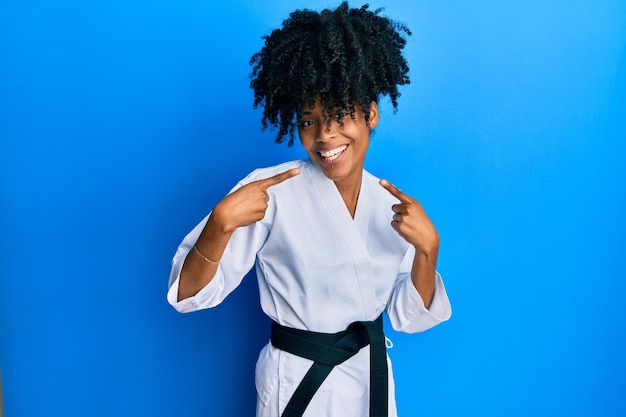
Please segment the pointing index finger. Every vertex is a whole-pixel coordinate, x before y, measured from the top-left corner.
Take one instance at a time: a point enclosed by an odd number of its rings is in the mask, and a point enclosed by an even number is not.
[[[384,188],[391,194],[395,197],[402,202],[406,202],[410,200],[410,197],[405,194],[398,188],[385,179],[381,179],[379,183]]]
[[[300,171],[299,168],[294,168],[275,175],[270,177],[259,181],[267,188],[277,185],[295,176],[299,175]]]

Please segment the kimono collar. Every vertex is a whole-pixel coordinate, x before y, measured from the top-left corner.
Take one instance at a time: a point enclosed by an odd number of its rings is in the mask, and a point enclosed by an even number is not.
[[[325,176],[323,172],[314,162],[308,159],[302,167],[310,181],[313,191],[317,193],[323,204],[327,208],[334,227],[346,246],[354,266],[363,304],[364,313],[367,320],[372,320],[376,319],[375,290],[375,284],[372,271],[371,258],[366,246],[370,203],[368,185],[365,181],[366,172],[364,172],[354,220],[351,216],[334,182]]]

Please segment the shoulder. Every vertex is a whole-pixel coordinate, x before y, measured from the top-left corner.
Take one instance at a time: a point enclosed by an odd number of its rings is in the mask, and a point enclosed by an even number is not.
[[[293,161],[286,162],[276,165],[262,168],[258,168],[251,172],[239,182],[239,186],[255,181],[271,177],[275,175],[289,170],[293,168],[300,168],[304,165],[305,161],[303,160],[295,160]]]
[[[364,170],[363,173],[363,182],[368,184],[369,185],[374,183],[378,183],[380,180],[381,179],[377,177],[366,170]]]
[[[380,178],[379,178],[365,170],[363,172],[363,186],[367,188],[369,194],[372,200],[381,203],[386,206],[388,204],[390,205],[395,204],[399,201],[393,196],[385,189],[379,184]]]

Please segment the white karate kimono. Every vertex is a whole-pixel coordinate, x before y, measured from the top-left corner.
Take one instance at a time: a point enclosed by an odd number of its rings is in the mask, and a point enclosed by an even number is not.
[[[390,225],[392,215],[391,206],[398,201],[379,185],[377,178],[365,171],[354,220],[350,215],[334,183],[311,160],[301,160],[253,171],[232,190],[250,182],[269,177],[295,167],[300,168],[301,174],[268,189],[269,205],[263,220],[234,232],[221,259],[216,275],[196,296],[177,302],[179,275],[184,259],[195,243],[207,220],[208,216],[186,236],[175,255],[169,282],[168,300],[179,312],[188,312],[216,306],[239,285],[245,274],[255,265],[262,309],[271,319],[285,326],[312,331],[333,333],[344,330],[353,322],[375,320],[385,309],[394,329],[406,332],[421,332],[449,318],[451,309],[441,278],[437,274],[434,298],[427,311],[410,278],[414,249]],[[304,415],[311,417],[361,417],[369,415],[369,347],[365,347],[356,355],[334,368],[314,396]],[[256,367],[257,417],[279,417],[312,362],[280,350],[269,344],[261,351]],[[397,416],[392,371],[389,362],[389,417]]]

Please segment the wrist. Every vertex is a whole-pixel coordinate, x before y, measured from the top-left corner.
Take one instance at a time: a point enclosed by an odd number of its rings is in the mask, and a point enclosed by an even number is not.
[[[222,208],[222,206],[218,203],[213,210],[209,218],[207,223],[207,227],[213,230],[214,233],[228,235],[232,234],[237,227],[229,222],[227,214]]]
[[[417,254],[421,254],[429,258],[434,257],[436,258],[438,254],[439,244],[439,236],[435,235],[431,241],[425,243],[423,241],[413,245]]]
[[[415,247],[415,257],[418,258],[426,260],[431,260],[435,263],[438,256],[438,249],[437,247],[428,249],[426,249],[419,247]]]

